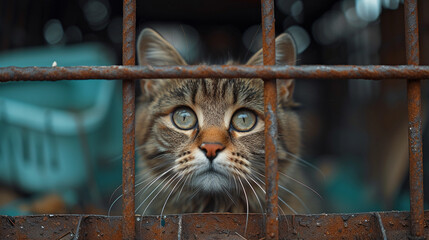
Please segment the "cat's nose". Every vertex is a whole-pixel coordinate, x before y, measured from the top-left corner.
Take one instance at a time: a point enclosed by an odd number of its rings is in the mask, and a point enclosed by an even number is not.
[[[203,142],[200,147],[201,150],[205,152],[206,157],[211,161],[217,156],[218,152],[222,151],[226,147],[222,144],[217,142]]]

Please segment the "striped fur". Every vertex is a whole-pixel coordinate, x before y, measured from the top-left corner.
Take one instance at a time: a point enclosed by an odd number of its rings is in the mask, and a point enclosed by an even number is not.
[[[248,203],[250,212],[261,212],[265,201],[264,186],[264,138],[263,83],[262,79],[207,79],[165,79],[141,80],[142,94],[139,104],[136,121],[136,140],[138,145],[140,174],[137,191],[138,206],[137,213],[154,214],[166,214],[192,212],[230,212],[239,213],[246,212]],[[288,176],[294,178],[300,174],[296,166],[295,156],[299,155],[301,138],[300,133],[300,122],[297,115],[287,107],[292,106],[293,80],[280,80],[279,84],[279,104],[278,108],[279,144],[278,148],[279,170]],[[185,65],[186,63],[177,51],[157,33],[150,29],[144,29],[140,35],[138,42],[138,57],[141,65]],[[238,132],[231,128],[231,118],[235,111],[243,108],[251,110],[258,116],[256,125],[250,132]],[[195,112],[198,120],[197,127],[190,130],[179,130],[172,122],[172,112],[180,106],[187,106]],[[278,64],[294,64],[296,58],[294,44],[288,34],[282,34],[276,40]],[[279,196],[282,200],[280,206],[283,213],[302,212],[303,206],[298,199],[285,190],[279,189]],[[204,142],[219,142],[226,148],[218,154],[211,164],[199,147]],[[289,190],[299,195],[299,186],[288,178],[280,175],[280,184]],[[248,64],[261,64],[262,60],[261,50],[249,60]]]

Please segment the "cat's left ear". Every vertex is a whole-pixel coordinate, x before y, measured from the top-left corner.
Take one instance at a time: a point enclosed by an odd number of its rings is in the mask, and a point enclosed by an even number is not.
[[[137,52],[139,65],[163,66],[182,65],[187,65],[186,62],[175,48],[157,32],[149,28],[145,28],[140,34],[137,41]],[[140,80],[140,84],[142,92],[142,97],[148,99],[153,99],[157,92],[164,88],[168,83],[168,79],[159,80],[153,79],[144,79]]]
[[[275,39],[276,51],[276,65],[295,65],[296,61],[296,49],[294,41],[290,35],[284,32]],[[277,81],[278,97],[279,101],[284,104],[293,106],[296,105],[292,100],[294,88],[295,84],[293,79],[278,79]],[[263,53],[261,48],[259,51],[252,56],[246,64],[247,65],[263,65]]]

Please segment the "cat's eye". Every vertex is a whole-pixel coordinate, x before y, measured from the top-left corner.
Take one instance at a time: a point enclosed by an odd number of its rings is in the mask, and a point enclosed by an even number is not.
[[[246,132],[252,130],[253,128],[256,124],[257,118],[254,112],[246,109],[241,109],[237,111],[236,111],[233,116],[231,122],[232,127],[237,131]]]
[[[176,127],[182,130],[190,130],[190,129],[194,128],[197,122],[197,118],[195,114],[190,108],[186,107],[180,107],[175,110],[172,115],[172,121]]]

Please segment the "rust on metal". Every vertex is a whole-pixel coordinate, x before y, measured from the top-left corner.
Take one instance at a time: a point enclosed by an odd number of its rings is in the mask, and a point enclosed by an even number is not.
[[[411,225],[410,231],[413,238],[418,239],[423,239],[425,225],[424,218],[423,173],[422,131],[421,85],[421,80],[415,79],[408,79],[407,84],[408,114],[408,133],[409,153],[410,175],[410,209],[411,215],[410,219]],[[417,0],[406,0],[404,3],[405,18],[406,48],[407,64],[415,66],[419,65],[419,41]]]
[[[282,66],[245,66],[217,65],[205,66],[207,65],[196,65],[192,66],[166,66],[162,67],[148,66],[87,66],[65,67],[0,67],[0,82],[17,81],[45,81],[91,79],[127,79],[132,80],[146,78],[146,79],[173,78],[260,78],[268,79],[279,78],[287,79],[296,78],[307,79],[311,78],[326,79],[418,79],[429,78],[429,66],[421,66],[401,65],[397,66],[377,65],[368,65],[364,66],[352,65],[324,65],[290,66],[286,65]]]
[[[122,240],[134,240],[136,236],[135,227],[135,172],[135,81],[131,80],[122,80],[122,102],[123,132],[123,151],[122,156],[123,160],[122,167],[123,168],[122,175],[123,209],[122,236]],[[135,65],[135,36],[136,14],[136,0],[123,0],[123,47],[122,64],[130,66]]]
[[[265,239],[279,239],[278,202],[278,181],[279,177],[278,170],[277,147],[278,133],[277,124],[277,115],[276,111],[277,103],[277,86],[275,77],[268,79],[264,79],[264,102],[265,124],[265,166],[266,206],[266,234]],[[263,61],[264,65],[276,65],[275,48],[275,35],[274,0],[261,0],[263,51]]]
[[[279,239],[382,239],[386,238],[390,240],[408,239],[410,224],[410,212],[380,212],[378,213],[336,214],[304,215],[284,215],[279,217]],[[162,218],[163,222],[159,216],[136,217],[135,231],[137,240],[148,239],[238,239],[259,240],[265,238],[264,216],[260,214],[249,214],[247,235],[244,235],[244,227],[246,220],[246,214],[234,214],[220,213],[218,214],[196,214],[170,215]],[[40,216],[24,216],[16,217],[0,216],[0,236],[2,240],[28,239],[37,240],[47,239],[64,240],[78,239],[83,240],[103,239],[108,240],[122,240],[122,231],[123,217],[96,216],[92,215],[42,215]],[[423,236],[429,237],[429,228],[425,228]],[[429,212],[425,212],[425,221],[429,221]],[[384,225],[384,232],[381,227],[380,222]],[[10,225],[11,218],[14,223]],[[75,238],[77,233],[80,238]]]

